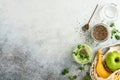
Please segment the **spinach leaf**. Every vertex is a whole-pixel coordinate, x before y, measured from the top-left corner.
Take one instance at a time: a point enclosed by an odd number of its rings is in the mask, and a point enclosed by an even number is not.
[[[80,66],[78,69],[82,71],[85,70],[83,66]]]
[[[76,57],[78,53],[77,52],[73,52],[73,53]]]
[[[91,78],[89,72],[86,72],[86,74],[83,78],[82,80],[91,80]]]
[[[116,40],[120,40],[120,36],[119,35],[115,35]]]
[[[115,23],[113,22],[111,22],[110,27],[112,27],[111,35],[111,39],[114,38],[117,40],[120,40],[120,34],[119,36],[120,31],[119,30],[115,28]]]
[[[63,75],[65,75],[69,73],[69,69],[67,68],[65,69],[63,69],[61,73]]]
[[[70,79],[68,80],[73,80],[77,79],[77,76],[76,75],[72,75],[68,77]]]
[[[111,22],[110,27],[114,27],[115,25],[115,23],[113,22]]]

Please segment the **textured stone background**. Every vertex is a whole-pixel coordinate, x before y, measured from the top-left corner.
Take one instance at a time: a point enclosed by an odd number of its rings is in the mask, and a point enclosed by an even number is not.
[[[0,80],[68,80],[67,77],[64,77],[60,75],[62,69],[66,68],[70,68],[71,75],[72,74],[78,74],[80,75],[78,79],[79,80],[85,75],[76,70],[76,68],[80,65],[76,63],[75,63],[71,55],[71,53],[75,46],[79,43],[86,43],[91,46],[95,53],[96,50],[104,45],[112,44],[113,43],[117,41],[113,40],[110,40],[106,42],[102,43],[98,46],[96,46],[90,36],[90,31],[83,33],[81,29],[82,25],[86,23],[92,12],[96,4],[99,3],[101,6],[106,3],[114,2],[119,5],[120,1],[118,0],[85,0],[0,0]],[[99,7],[90,25],[90,27],[91,27],[97,23],[101,22],[100,18],[99,17],[99,11],[100,7]],[[115,22],[119,29],[119,25],[120,19],[119,19]]]

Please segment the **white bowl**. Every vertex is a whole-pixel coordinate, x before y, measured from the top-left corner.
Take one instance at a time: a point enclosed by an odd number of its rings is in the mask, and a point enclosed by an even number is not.
[[[104,6],[103,7],[100,14],[101,18],[102,18],[108,21],[112,21],[117,19],[118,17],[118,12],[117,5],[113,3],[109,4],[107,4]]]

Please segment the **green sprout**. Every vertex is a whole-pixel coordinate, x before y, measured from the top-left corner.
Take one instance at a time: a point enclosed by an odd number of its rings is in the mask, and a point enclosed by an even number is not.
[[[70,79],[68,80],[73,80],[77,79],[77,76],[76,75],[72,75],[68,77]]]
[[[69,73],[69,69],[67,68],[65,69],[63,69],[61,73],[63,75],[65,75]]]

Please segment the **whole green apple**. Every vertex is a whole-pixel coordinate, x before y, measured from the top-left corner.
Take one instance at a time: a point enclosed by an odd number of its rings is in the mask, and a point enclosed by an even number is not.
[[[114,71],[120,69],[120,52],[114,51],[113,52],[109,52],[106,57],[105,60],[107,67],[112,71]]]

